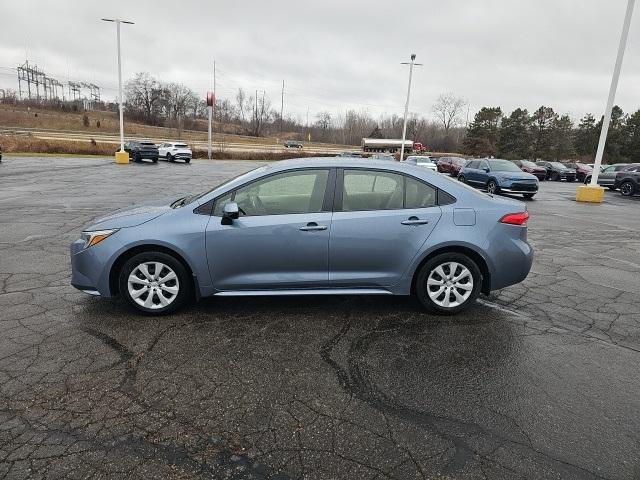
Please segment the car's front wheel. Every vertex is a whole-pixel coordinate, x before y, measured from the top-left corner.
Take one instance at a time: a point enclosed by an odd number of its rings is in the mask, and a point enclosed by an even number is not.
[[[188,274],[182,263],[170,255],[162,252],[151,251],[138,254],[129,259],[121,269],[119,277],[119,290],[128,303],[143,313],[159,315],[174,311],[183,305],[191,295],[191,285]]]
[[[460,181],[462,183],[466,183],[466,178],[462,174],[458,176],[458,181]]]
[[[169,153],[167,153],[166,156],[166,160],[169,162],[173,162],[174,160],[171,154]]]
[[[527,193],[523,194],[523,196],[525,199],[531,199],[533,198],[535,194],[533,193]]]
[[[487,192],[491,194],[497,194],[499,191],[499,187],[495,180],[490,180],[487,184]]]
[[[620,191],[623,196],[633,196],[634,194],[634,185],[630,182],[625,182],[620,185]]]
[[[467,309],[476,299],[481,291],[482,277],[481,271],[475,262],[466,255],[454,252],[447,252],[436,256],[425,263],[419,272],[415,283],[417,297],[424,307],[431,312],[444,315],[452,315]]]

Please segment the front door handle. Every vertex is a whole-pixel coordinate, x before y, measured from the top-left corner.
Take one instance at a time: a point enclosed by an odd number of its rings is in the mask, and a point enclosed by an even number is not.
[[[412,216],[408,218],[408,219],[401,222],[402,225],[418,225],[429,224],[428,220],[424,219],[420,219],[416,216]]]
[[[315,222],[309,222],[306,226],[300,227],[300,229],[298,230],[305,231],[317,231],[326,230],[327,226],[323,225],[319,225]]]

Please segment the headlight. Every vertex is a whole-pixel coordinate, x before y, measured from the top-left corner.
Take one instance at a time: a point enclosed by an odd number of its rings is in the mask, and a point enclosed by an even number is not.
[[[97,244],[101,242],[114,233],[118,231],[118,229],[111,229],[113,230],[108,230],[92,231],[82,232],[81,239],[85,241],[84,249],[86,249]]]

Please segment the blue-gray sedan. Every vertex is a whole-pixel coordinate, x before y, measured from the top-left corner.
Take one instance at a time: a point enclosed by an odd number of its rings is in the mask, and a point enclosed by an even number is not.
[[[523,203],[509,199],[492,197],[437,173],[419,167],[392,162],[352,158],[313,158],[278,162],[255,169],[204,193],[118,212],[91,223],[71,246],[72,284],[82,291],[107,297],[119,294],[141,312],[155,314],[171,312],[192,298],[215,296],[347,294],[415,295],[429,311],[450,315],[469,307],[479,295],[521,282],[531,270],[533,252],[527,241],[527,209]]]

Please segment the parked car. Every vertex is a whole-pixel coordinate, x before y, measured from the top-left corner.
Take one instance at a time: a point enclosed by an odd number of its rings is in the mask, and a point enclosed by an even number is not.
[[[161,158],[165,158],[168,162],[173,162],[176,160],[182,160],[186,163],[190,163],[192,156],[192,151],[187,144],[178,142],[166,142],[158,146],[159,156]]]
[[[513,163],[520,168],[521,171],[532,174],[540,181],[544,181],[546,178],[547,170],[544,168],[537,165],[533,162],[528,160],[514,160]]]
[[[429,169],[437,172],[437,167],[433,157],[427,156],[409,156],[403,161],[408,164],[415,165],[420,167]]]
[[[144,159],[150,159],[155,163],[158,161],[159,151],[155,143],[148,141],[129,141],[124,144],[124,150],[129,153],[129,157],[135,162],[140,162]]]
[[[624,170],[617,172],[614,183],[614,189],[619,189],[623,196],[632,196],[635,194],[640,194],[640,164],[635,164]]]
[[[478,188],[486,189],[488,193],[493,194],[507,193],[512,194],[521,194],[526,198],[533,198],[539,189],[538,180],[534,175],[522,171],[512,162],[508,160],[496,159],[483,159],[469,161],[462,169],[458,177],[459,181]]]
[[[287,148],[297,148],[301,149],[303,148],[303,144],[301,142],[292,140],[289,140],[284,142],[284,147]]]
[[[547,173],[546,178],[547,180],[558,181],[564,180],[568,182],[574,182],[576,178],[576,170],[568,168],[559,162],[537,161],[535,164],[546,169]]]
[[[362,158],[362,156],[360,153],[356,152],[341,152],[337,154],[336,157],[347,157]]]
[[[605,166],[599,174],[597,181],[598,185],[609,188],[611,190],[616,190],[615,183],[616,176],[618,172],[623,171],[635,165],[636,164],[622,163],[610,165]],[[587,184],[591,182],[592,175],[590,174],[585,177],[584,183]]]
[[[483,194],[441,174],[411,165],[376,160],[332,157],[289,160],[262,166],[203,193],[118,212],[90,223],[71,247],[72,285],[86,293],[108,297],[119,294],[133,307],[146,314],[163,314],[177,309],[193,297],[267,295],[342,295],[346,294],[415,295],[427,310],[440,314],[454,314],[471,306],[478,295],[521,282],[529,273],[534,253],[527,241],[528,212],[524,203]]]
[[[457,177],[462,169],[466,164],[467,160],[461,157],[449,156],[451,157],[440,157],[437,162],[437,171],[441,173],[447,173],[452,176]]]
[[[568,168],[576,170],[576,177],[579,182],[584,182],[586,176],[592,174],[593,169],[594,168],[586,164],[578,163],[566,163],[566,162],[562,164]]]

